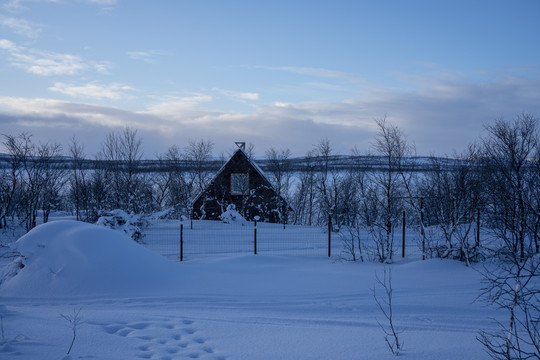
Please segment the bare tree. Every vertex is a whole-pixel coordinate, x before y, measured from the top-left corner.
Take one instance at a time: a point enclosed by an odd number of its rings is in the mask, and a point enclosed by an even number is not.
[[[403,184],[400,172],[406,151],[406,146],[402,135],[398,128],[387,123],[386,117],[376,120],[376,124],[379,130],[373,146],[377,154],[381,156],[385,162],[385,168],[375,171],[372,176],[373,190],[380,208],[380,221],[372,222],[373,228],[372,235],[377,244],[379,260],[385,262],[392,261],[393,251],[393,228],[401,212],[403,192]]]
[[[538,121],[529,114],[521,114],[511,122],[498,119],[493,125],[487,126],[488,136],[483,142],[484,159],[489,171],[489,198],[488,207],[491,227],[495,229],[495,235],[501,242],[499,267],[495,269],[485,269],[481,296],[485,301],[507,311],[507,321],[499,323],[499,331],[493,332],[482,331],[478,338],[493,359],[540,359],[540,291],[538,287],[537,280],[540,275],[540,259],[535,249],[536,229],[538,222],[538,213],[534,208],[536,194],[528,192],[538,184],[529,184],[535,177],[530,175],[535,172],[531,156],[538,154]]]
[[[15,216],[15,213],[17,198],[22,182],[21,174],[22,170],[22,161],[21,157],[15,156],[9,156],[8,161],[9,167],[0,169],[0,229],[4,228],[8,226],[8,219]],[[11,155],[15,152],[17,139],[15,137],[8,135],[4,135],[4,145]]]
[[[458,258],[468,264],[478,253],[480,245],[477,240],[471,241],[474,237],[472,233],[473,225],[478,222],[478,215],[483,199],[482,195],[483,189],[483,177],[482,164],[478,158],[478,149],[472,144],[463,154],[455,156],[451,159],[443,159],[433,158],[431,166],[431,170],[424,175],[425,180],[420,190],[421,195],[426,198],[426,211],[434,220],[444,236],[444,244],[437,245],[437,256]]]
[[[32,135],[25,133],[15,136],[6,136],[6,140],[5,145],[9,153],[20,168],[20,188],[17,205],[19,216],[25,224],[26,230],[28,231],[35,227],[43,188],[43,172],[44,168],[43,164],[44,158],[40,158],[40,152],[37,145],[32,140]]]
[[[72,169],[71,184],[72,192],[75,204],[76,219],[81,221],[81,217],[82,189],[83,185],[82,185],[85,181],[85,173],[83,168],[84,154],[84,150],[83,145],[80,144],[74,136],[70,142],[69,151],[71,157],[72,163]]]
[[[152,197],[154,203],[160,210],[164,208],[171,186],[172,186],[174,173],[169,170],[171,166],[168,163],[165,157],[161,155],[157,155],[157,160],[160,170],[152,175],[150,179],[152,186]]]
[[[527,222],[531,236],[534,240],[534,248],[536,253],[540,253],[540,237],[539,233],[540,225],[540,188],[538,185],[540,182],[540,146],[538,146],[535,154],[531,161],[531,171],[527,173],[529,175],[526,185],[526,193],[530,195],[526,204],[526,205],[530,211],[530,218]]]
[[[52,210],[59,208],[62,189],[67,180],[65,176],[66,170],[56,164],[56,161],[61,154],[61,148],[60,144],[54,143],[46,143],[40,145],[37,150],[39,156],[37,165],[40,169],[41,177],[41,204],[43,223],[48,222],[49,216]]]
[[[191,204],[191,189],[186,179],[188,176],[181,166],[181,162],[184,155],[182,153],[179,147],[175,145],[169,148],[165,157],[167,159],[169,166],[169,174],[171,181],[169,188],[167,200],[166,204],[175,208],[176,212],[181,213],[185,211],[188,215],[192,213]]]
[[[137,136],[137,131],[129,128],[125,128],[122,133],[119,139],[119,151],[122,159],[125,165],[122,173],[124,176],[124,183],[128,193],[127,200],[127,209],[136,213],[141,213],[148,209],[150,205],[149,198],[151,199],[151,194],[149,190],[149,186],[147,186],[145,176],[138,171],[138,168],[143,156],[142,139]]]
[[[85,206],[85,217],[86,221],[93,222],[97,221],[102,212],[112,205],[106,200],[111,197],[107,194],[111,191],[111,184],[108,179],[110,174],[110,168],[102,158],[102,154],[98,153],[95,158],[96,167],[93,170],[89,175],[89,178],[85,189],[88,193],[88,203],[86,208]]]
[[[288,161],[291,155],[290,149],[283,149],[277,150],[272,147],[266,151],[266,156],[268,163],[266,174],[270,174],[270,181],[278,193],[285,197],[288,197],[289,186],[291,177],[290,162]]]
[[[535,282],[540,275],[540,259],[536,256],[529,257],[523,261],[518,254],[512,253],[509,258],[503,259],[496,269],[488,268],[483,269],[483,286],[480,298],[487,303],[507,312],[507,318],[505,322],[498,322],[499,330],[495,331],[480,331],[478,339],[485,348],[488,354],[494,359],[506,360],[517,359],[540,359],[540,290]]]
[[[331,167],[331,161],[336,155],[329,139],[322,139],[313,150],[314,157],[316,164],[316,169],[315,184],[319,217],[318,222],[319,225],[324,224],[330,219],[332,220],[332,225],[339,228],[340,224],[336,219],[339,215],[338,202],[340,198],[341,180],[339,172],[335,169]]]
[[[353,223],[346,226],[345,229],[339,232],[343,247],[342,252],[341,258],[347,260],[351,260],[354,262],[358,260],[362,262],[364,261],[362,246],[361,242],[363,229],[359,223]],[[357,221],[359,221],[361,217],[357,217]]]
[[[146,180],[138,169],[143,156],[142,141],[137,135],[137,131],[130,128],[126,128],[120,133],[112,132],[107,135],[101,151],[100,158],[105,161],[106,166],[105,173],[109,185],[108,192],[110,207],[122,209],[136,213],[141,213],[151,205],[151,195],[150,186],[146,185]]]
[[[350,167],[346,174],[341,181],[340,200],[339,199],[340,208],[339,212],[342,217],[341,221],[344,225],[345,229],[340,231],[340,235],[343,245],[343,252],[345,256],[350,256],[354,262],[358,258],[363,262],[363,254],[361,240],[363,234],[370,217],[366,209],[368,195],[366,187],[366,174],[363,168],[360,160],[361,156],[358,149],[355,146],[352,150],[351,163]]]
[[[382,297],[377,294],[375,286],[372,289],[373,296],[378,308],[384,316],[387,325],[384,325],[377,321],[385,335],[385,341],[389,349],[393,355],[398,355],[403,347],[403,343],[399,339],[399,332],[394,324],[393,301],[392,274],[391,269],[387,269],[385,265],[383,272],[383,276],[382,280],[376,273],[376,281],[383,291]]]
[[[83,145],[79,143],[77,139],[72,137],[69,147],[69,152],[71,163],[71,176],[69,177],[70,191],[70,198],[74,203],[76,219],[82,221],[93,222],[97,220],[97,213],[96,204],[100,204],[100,197],[96,191],[99,187],[95,186],[94,180],[98,179],[103,172],[102,167],[97,164],[97,161],[94,162],[94,168],[89,168],[88,161],[85,157]]]
[[[205,190],[211,177],[211,173],[207,167],[209,159],[211,159],[214,146],[213,142],[209,140],[201,140],[199,141],[190,141],[184,152],[185,159],[191,162],[193,168],[189,173],[189,179],[190,177],[189,186],[191,187],[190,192],[192,198],[199,193]]]
[[[38,211],[43,209],[43,221],[47,222],[51,210],[59,205],[59,200],[65,180],[64,175],[65,171],[58,164],[61,153],[61,145],[53,143],[35,144],[32,140],[32,135],[25,133],[16,136],[6,135],[4,144],[11,159],[10,175],[8,176],[4,173],[2,196],[6,199],[6,205],[3,206],[0,214],[5,222],[7,213],[11,212],[13,216],[17,215],[28,231],[36,226]]]
[[[255,145],[253,143],[249,142],[246,147],[245,152],[250,160],[251,159],[255,156]]]
[[[276,190],[277,194],[275,201],[281,204],[277,210],[281,221],[287,220],[283,217],[288,213],[282,214],[282,213],[286,204],[283,203],[284,200],[289,200],[290,183],[292,175],[289,159],[291,155],[290,149],[285,149],[277,150],[272,147],[266,151],[266,157],[268,161],[268,168],[266,173],[271,175],[269,179]]]
[[[72,332],[72,339],[69,348],[67,352],[67,355],[69,355],[71,351],[77,336],[77,333],[78,329],[83,322],[83,319],[81,315],[82,307],[78,309],[73,309],[73,310],[72,314],[64,314],[60,313],[59,316],[63,319],[67,321],[70,328]]]
[[[529,233],[531,216],[535,224],[538,214],[530,214],[533,207],[529,206],[533,201],[527,192],[529,175],[533,168],[531,161],[532,156],[537,154],[539,144],[538,137],[539,128],[537,119],[528,114],[521,114],[513,121],[496,120],[494,124],[486,127],[489,136],[483,141],[484,160],[489,169],[489,186],[492,199],[488,208],[492,227],[496,229],[498,237],[506,244],[507,248],[515,253],[519,252],[521,258],[525,259],[527,248],[534,242]]]
[[[315,191],[315,185],[316,165],[314,160],[313,151],[309,151],[305,157],[303,166],[298,175],[298,183],[292,197],[292,201],[295,209],[294,218],[294,224],[306,224],[310,226],[313,224]]]
[[[25,133],[15,136],[8,136],[6,144],[8,152],[16,161],[20,166],[21,189],[19,198],[17,202],[18,210],[28,231],[35,227],[39,203],[39,197],[41,189],[40,174],[38,169],[35,165],[35,159],[37,156],[36,145],[31,141],[32,135]]]
[[[115,132],[109,132],[106,136],[101,150],[97,157],[103,165],[104,172],[108,186],[107,191],[108,202],[111,208],[119,208],[126,209],[126,205],[124,200],[125,188],[122,180],[121,171],[122,170],[121,163],[122,159],[119,147],[119,135]]]

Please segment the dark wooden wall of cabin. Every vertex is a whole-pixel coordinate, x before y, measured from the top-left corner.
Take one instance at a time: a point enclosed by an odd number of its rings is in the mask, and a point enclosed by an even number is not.
[[[261,221],[277,223],[283,221],[280,214],[285,214],[289,207],[281,196],[277,194],[267,179],[264,178],[250,162],[242,151],[237,151],[221,171],[213,180],[206,190],[196,201],[193,208],[193,218],[198,219],[218,220],[220,215],[224,212],[229,204],[234,204],[237,210],[247,221],[253,221],[255,216],[259,216]],[[235,195],[231,194],[231,174],[245,174],[248,173],[248,180],[249,184],[248,189],[244,195]]]

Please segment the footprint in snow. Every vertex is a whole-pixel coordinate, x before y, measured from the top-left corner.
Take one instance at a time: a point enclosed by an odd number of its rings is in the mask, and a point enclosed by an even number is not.
[[[139,330],[144,329],[150,326],[150,323],[142,322],[138,323],[127,324],[129,325],[127,326],[133,329]]]
[[[200,336],[199,332],[193,320],[185,319],[175,323],[169,320],[152,322],[152,321],[141,322],[123,323],[101,324],[104,331],[111,335],[126,337],[132,337],[141,341],[136,350],[140,352],[137,357],[143,359],[155,359],[164,360],[180,358],[201,359],[225,360],[226,357],[214,355],[215,351],[213,347],[209,346],[206,339]],[[171,334],[169,330],[174,330],[175,332]]]
[[[106,325],[103,327],[106,333],[107,332],[109,334],[115,334],[119,331],[125,328],[124,327],[123,325]]]

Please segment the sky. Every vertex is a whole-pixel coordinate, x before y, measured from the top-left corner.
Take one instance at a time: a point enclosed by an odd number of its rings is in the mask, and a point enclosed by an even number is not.
[[[145,158],[153,158],[174,145],[183,148],[191,141],[212,140],[215,155],[230,151],[237,140],[253,144],[255,155],[263,156],[267,148],[290,149],[294,156],[303,156],[324,138],[329,140],[336,154],[349,154],[354,146],[363,153],[371,152],[377,131],[374,120],[384,118],[401,129],[419,155],[453,155],[485,135],[485,126],[500,118],[510,120],[525,112],[540,119],[540,0],[410,1],[357,1],[331,0],[311,1],[133,0],[0,0],[0,134],[15,135],[25,132],[33,135],[34,141],[60,143],[66,153],[72,138],[83,145],[88,158],[99,152],[107,134],[132,127],[142,139]]]

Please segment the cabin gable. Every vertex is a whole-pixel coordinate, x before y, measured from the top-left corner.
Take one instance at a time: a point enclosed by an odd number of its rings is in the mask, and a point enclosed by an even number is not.
[[[253,221],[257,215],[261,221],[277,223],[283,222],[291,208],[282,196],[278,194],[259,168],[247,155],[240,147],[218,172],[204,191],[198,195],[193,204],[193,219],[219,220],[221,214],[226,210],[228,205],[233,204],[238,212],[248,221]]]

